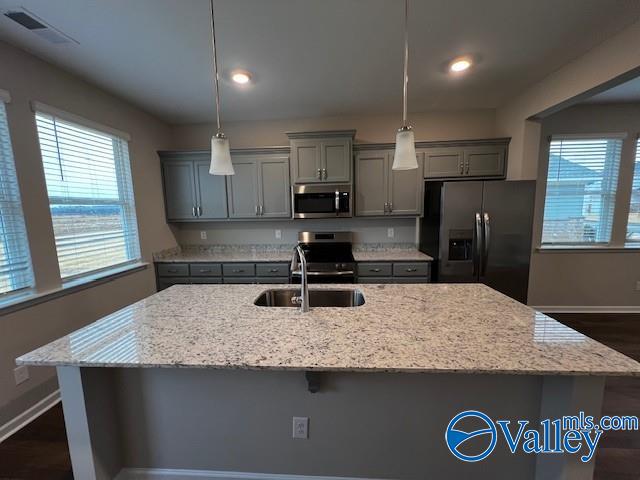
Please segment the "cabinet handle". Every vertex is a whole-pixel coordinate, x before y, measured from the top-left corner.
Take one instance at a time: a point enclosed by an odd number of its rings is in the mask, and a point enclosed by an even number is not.
[[[259,207],[260,215],[261,217],[264,213],[264,209],[263,205],[260,205]]]
[[[461,161],[459,161],[459,172],[460,174],[464,174],[464,163],[461,159]]]
[[[279,269],[275,268],[273,268],[268,271],[271,273],[278,273],[279,271]]]
[[[388,213],[388,203],[385,202],[384,205],[384,213]]]
[[[374,273],[378,273],[382,270],[378,268],[372,268],[370,269],[369,270],[369,271]]]
[[[322,169],[318,168],[317,171],[317,177],[318,179],[322,179]]]
[[[210,273],[211,271],[211,269],[199,269],[199,273]]]
[[[202,208],[199,204],[197,207],[197,215],[198,217],[202,216]]]
[[[243,273],[244,271],[244,269],[234,269],[233,268],[232,273]]]
[[[259,206],[257,205],[255,205],[255,215],[258,216],[259,214]]]
[[[167,272],[172,273],[178,273],[178,270],[173,268],[171,268],[167,270],[169,271]]]
[[[409,273],[413,272],[417,272],[417,269],[415,268],[406,268],[405,271]]]
[[[391,201],[389,204],[389,212],[390,214],[393,210],[393,204]]]
[[[322,175],[325,180],[327,179],[327,172],[326,168],[323,168],[322,171]]]
[[[194,217],[198,217],[197,216],[196,206],[193,206],[192,209],[192,214]]]
[[[469,164],[469,160],[467,160],[465,161],[465,165],[466,171],[465,169],[465,174],[469,174],[470,165]]]

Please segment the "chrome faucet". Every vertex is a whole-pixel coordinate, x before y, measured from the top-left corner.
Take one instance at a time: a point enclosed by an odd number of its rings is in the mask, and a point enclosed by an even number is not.
[[[295,296],[291,298],[292,303],[300,305],[301,312],[309,312],[309,297],[307,273],[307,261],[303,250],[300,245],[296,245],[293,252],[293,256],[291,266],[291,271],[294,272],[298,270],[298,258],[300,263],[301,288],[301,292],[300,296]]]

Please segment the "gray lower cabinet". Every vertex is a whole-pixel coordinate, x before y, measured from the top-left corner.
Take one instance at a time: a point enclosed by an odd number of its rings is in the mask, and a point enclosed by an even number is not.
[[[407,216],[420,215],[422,210],[423,174],[423,153],[417,153],[418,169],[414,170],[396,171],[392,170],[393,160],[393,150],[363,150],[356,155],[356,195],[355,202],[356,216]]]
[[[157,287],[159,291],[177,284],[285,284],[289,283],[289,263],[266,262],[262,263],[241,262],[231,263],[193,262],[195,263],[156,263]]]
[[[214,176],[209,174],[209,157],[203,153],[184,153],[176,152],[161,154],[165,207],[167,221],[198,221],[215,220],[227,218],[227,210],[225,178],[221,176]]]
[[[256,156],[252,155],[240,155],[232,157],[235,174],[227,177],[227,184],[229,216],[233,218],[291,218],[291,211],[289,176],[289,161],[287,156],[275,155]]]
[[[424,166],[424,177],[430,179],[481,178],[504,178],[506,174],[506,147],[503,143],[498,145],[479,145],[464,147],[429,148],[424,150],[425,159]]]
[[[429,283],[431,263],[423,261],[421,262],[359,262],[357,267],[358,283],[363,283],[367,284],[376,283]]]

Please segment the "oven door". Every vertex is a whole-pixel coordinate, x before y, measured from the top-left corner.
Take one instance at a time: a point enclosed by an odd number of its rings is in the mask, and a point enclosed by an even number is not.
[[[296,185],[292,187],[293,218],[317,218],[348,217],[352,217],[352,202],[351,187],[348,185],[323,185]]]

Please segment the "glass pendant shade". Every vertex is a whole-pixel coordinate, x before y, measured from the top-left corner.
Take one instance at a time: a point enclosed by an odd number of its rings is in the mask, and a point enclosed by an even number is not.
[[[211,161],[209,173],[213,175],[234,175],[234,170],[231,159],[229,141],[224,134],[219,133],[211,138]]]
[[[410,127],[404,127],[399,129],[396,135],[395,151],[392,170],[406,170],[417,169],[418,167],[415,148],[414,133]]]

